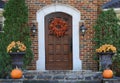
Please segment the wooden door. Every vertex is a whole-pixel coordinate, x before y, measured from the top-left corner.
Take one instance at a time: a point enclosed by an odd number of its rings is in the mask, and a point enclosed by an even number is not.
[[[45,62],[46,60],[45,65],[47,66],[45,66],[47,70],[72,70],[72,64],[73,66],[72,61],[72,17],[70,15],[60,12],[55,12],[57,13],[52,13],[48,15],[45,16]],[[57,29],[58,31],[57,33],[61,32],[61,34],[60,35],[56,34],[53,33],[55,33],[54,29]],[[56,25],[55,21],[56,22],[55,19],[58,19],[63,21],[59,23],[59,21]],[[60,31],[62,27],[67,28],[64,32],[64,30]],[[53,27],[52,28],[52,29],[51,31],[50,27],[51,23]],[[67,26],[64,25],[64,21],[65,22]],[[53,23],[54,20],[55,22]],[[52,33],[50,32],[52,31]]]

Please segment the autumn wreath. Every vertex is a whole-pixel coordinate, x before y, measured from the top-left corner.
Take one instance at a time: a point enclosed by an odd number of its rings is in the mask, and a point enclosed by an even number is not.
[[[59,18],[54,18],[49,25],[50,33],[56,35],[58,37],[64,36],[65,33],[68,29],[68,25],[63,19]]]

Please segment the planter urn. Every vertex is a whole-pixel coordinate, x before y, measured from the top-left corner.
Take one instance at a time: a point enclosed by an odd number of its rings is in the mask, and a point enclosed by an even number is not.
[[[18,68],[22,68],[23,66],[23,58],[25,54],[25,52],[12,52],[8,54],[11,56],[12,66],[14,68],[16,68],[17,65]]]
[[[104,70],[111,67],[112,65],[112,58],[115,53],[111,52],[100,52],[102,53],[97,53],[99,56],[99,68],[100,70]]]

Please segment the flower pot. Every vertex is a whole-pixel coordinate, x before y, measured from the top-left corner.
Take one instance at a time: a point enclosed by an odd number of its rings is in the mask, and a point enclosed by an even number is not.
[[[112,52],[104,52],[106,53],[102,52],[101,53],[97,53],[99,56],[99,70],[103,70],[102,71],[106,69],[106,68],[110,68],[112,64],[112,56],[115,54]]]
[[[15,68],[16,68],[17,65],[18,68],[22,68],[23,66],[23,58],[25,54],[25,52],[12,52],[8,54],[11,56],[12,62],[12,67]]]

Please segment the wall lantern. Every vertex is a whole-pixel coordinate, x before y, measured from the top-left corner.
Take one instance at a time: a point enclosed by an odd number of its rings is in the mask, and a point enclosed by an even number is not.
[[[37,31],[36,25],[34,23],[33,26],[31,28],[32,36],[36,36],[35,35]]]
[[[80,27],[80,31],[82,32],[82,36],[84,36],[87,29],[84,25],[84,23],[82,23],[82,25]]]

